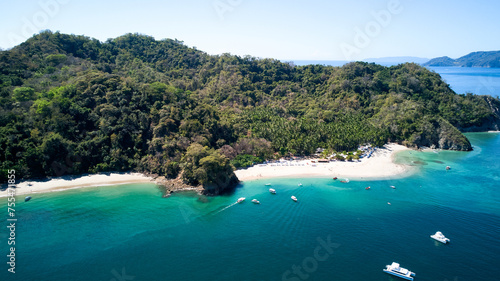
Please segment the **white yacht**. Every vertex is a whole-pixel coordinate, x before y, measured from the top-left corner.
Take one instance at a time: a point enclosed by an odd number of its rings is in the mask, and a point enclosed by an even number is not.
[[[408,280],[413,280],[413,278],[415,275],[415,273],[408,270],[409,269],[401,268],[399,264],[399,263],[394,262],[390,265],[386,265],[386,269],[383,269],[383,271],[389,274]]]
[[[238,203],[244,202],[243,201],[247,198],[244,197],[242,197],[238,199],[237,202]]]
[[[295,201],[296,202],[297,202],[297,198],[295,196],[291,196],[291,199]]]
[[[276,194],[276,193],[275,189],[271,188],[269,190],[270,193],[275,194]]]
[[[260,203],[257,199],[253,199],[250,201],[256,204],[260,204]]]
[[[440,231],[437,231],[434,235],[430,235],[430,237],[440,242],[445,244],[451,241],[449,240],[451,239],[446,238]]]

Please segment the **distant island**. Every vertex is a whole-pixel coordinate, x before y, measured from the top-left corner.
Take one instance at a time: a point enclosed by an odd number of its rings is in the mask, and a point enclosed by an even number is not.
[[[446,66],[469,67],[477,67],[496,68],[500,68],[500,51],[489,51],[487,52],[474,52],[456,59],[453,59],[447,56],[435,58],[421,65],[425,66]]]
[[[218,194],[236,185],[238,180],[233,170],[268,160],[294,156],[338,155],[337,161],[350,161],[358,156],[356,150],[362,145],[382,146],[392,141],[412,148],[428,147],[466,151],[473,150],[470,142],[462,132],[498,130],[500,126],[500,99],[489,96],[458,95],[442,80],[440,75],[415,63],[406,63],[388,67],[366,62],[352,62],[339,67],[320,65],[296,65],[275,60],[227,54],[212,55],[184,45],[182,41],[169,39],[159,40],[140,34],[128,34],[103,42],[83,36],[44,31],[16,47],[0,53],[0,182],[7,182],[7,170],[16,170],[16,179],[27,179],[116,172],[138,172],[165,179],[165,186],[196,186],[206,194]]]

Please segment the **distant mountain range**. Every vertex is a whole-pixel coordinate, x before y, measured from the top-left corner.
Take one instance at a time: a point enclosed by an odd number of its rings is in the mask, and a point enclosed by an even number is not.
[[[489,51],[487,52],[473,52],[467,55],[461,57],[457,59],[453,59],[447,56],[435,58],[421,65],[426,66],[448,66],[471,67],[500,68],[500,51]]]

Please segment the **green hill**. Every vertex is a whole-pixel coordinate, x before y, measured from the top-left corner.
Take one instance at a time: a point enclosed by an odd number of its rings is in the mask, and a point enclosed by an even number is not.
[[[0,52],[0,165],[2,180],[6,181],[7,169],[16,169],[16,179],[114,171],[138,171],[182,179],[185,183],[204,186],[208,190],[219,192],[236,181],[231,167],[240,167],[266,159],[292,154],[310,155],[319,147],[337,151],[355,150],[360,144],[369,143],[380,146],[389,141],[398,142],[412,147],[429,146],[446,149],[471,150],[470,143],[460,130],[467,131],[497,129],[500,119],[498,115],[499,100],[489,97],[455,94],[439,75],[415,64],[405,64],[389,67],[359,62],[337,67],[315,65],[299,66],[270,59],[259,59],[249,56],[241,57],[227,54],[214,56],[186,46],[179,40],[159,40],[139,34],[129,34],[103,42],[83,36],[69,35],[45,31],[10,50]]]
[[[425,66],[448,66],[471,67],[477,67],[500,68],[500,51],[491,51],[489,52],[474,52],[467,55],[459,58],[455,60],[448,57],[441,57],[433,59],[423,64]]]

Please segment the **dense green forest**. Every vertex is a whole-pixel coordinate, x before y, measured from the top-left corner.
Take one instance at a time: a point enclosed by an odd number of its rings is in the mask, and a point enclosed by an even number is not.
[[[500,103],[497,98],[455,94],[439,75],[415,64],[404,64],[390,67],[358,62],[339,67],[316,65],[298,66],[272,59],[260,59],[249,56],[210,55],[175,40],[157,40],[146,35],[130,34],[103,42],[91,38],[44,31],[10,50],[0,52],[0,158],[1,180],[6,181],[6,169],[15,169],[19,178],[29,178],[115,171],[139,171],[175,178],[181,175],[186,183],[209,185],[217,181],[220,174],[256,161],[289,155],[311,155],[320,147],[338,151],[354,150],[361,144],[369,143],[378,146],[390,141],[412,146],[432,145],[447,149],[470,150],[470,144],[460,130],[472,130],[498,123],[499,118],[494,111]]]

